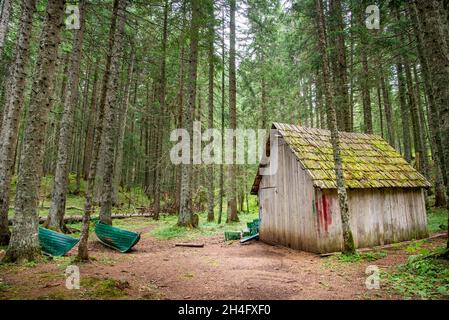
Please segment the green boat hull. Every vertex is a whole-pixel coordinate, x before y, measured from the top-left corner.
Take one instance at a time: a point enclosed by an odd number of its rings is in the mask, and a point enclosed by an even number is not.
[[[140,233],[133,232],[110,226],[99,221],[95,226],[95,233],[100,242],[107,246],[111,248],[119,251],[123,253],[128,252],[137,244],[140,239]]]
[[[39,227],[39,233],[38,233],[41,249],[44,254],[52,256],[63,256],[73,248],[79,241],[79,239],[74,238],[61,233],[56,232],[45,228]]]

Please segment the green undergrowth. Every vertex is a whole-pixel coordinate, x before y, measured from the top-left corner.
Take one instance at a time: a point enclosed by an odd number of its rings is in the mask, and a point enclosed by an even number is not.
[[[408,299],[449,299],[449,260],[437,257],[446,249],[441,247],[433,251],[410,256],[406,263],[397,266],[395,270],[390,272],[382,272],[382,277],[388,287],[397,293]]]
[[[448,214],[446,209],[444,208],[430,208],[427,212],[427,220],[429,233],[435,233],[439,232],[446,231],[448,226]]]
[[[118,299],[122,298],[127,295],[125,289],[129,287],[129,283],[109,278],[88,277],[84,277],[81,279],[80,288],[88,298],[101,300],[106,299]]]
[[[159,222],[160,225],[150,232],[152,235],[160,239],[177,239],[192,240],[199,237],[220,235],[225,231],[239,231],[245,229],[247,223],[259,217],[257,212],[252,213],[240,213],[238,217],[240,221],[232,223],[225,223],[226,216],[222,217],[222,224],[216,224],[217,214],[215,217],[215,221],[211,222],[207,222],[207,213],[199,213],[199,224],[198,228],[190,228],[182,227],[177,225],[177,216],[162,216]]]
[[[356,262],[367,261],[369,262],[378,260],[387,256],[387,252],[383,251],[373,251],[371,252],[357,252],[354,254],[342,254],[335,256],[338,261],[346,263],[351,263]]]

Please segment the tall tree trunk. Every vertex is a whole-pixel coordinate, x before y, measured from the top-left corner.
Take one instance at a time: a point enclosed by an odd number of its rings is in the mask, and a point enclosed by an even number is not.
[[[230,130],[236,130],[237,126],[236,92],[236,28],[235,24],[236,6],[236,0],[230,0],[230,39],[229,62],[229,99],[230,121]],[[238,221],[237,210],[237,187],[236,164],[230,164],[229,173],[229,194],[227,212],[227,223]],[[232,137],[232,150],[231,150],[233,162],[235,162],[236,148],[236,138],[234,134]]]
[[[407,162],[411,162],[411,149],[410,134],[409,123],[410,125],[409,116],[409,109],[406,100],[406,89],[403,71],[403,65],[401,61],[396,64],[397,74],[398,92],[400,105],[402,126],[402,136],[404,157]]]
[[[123,38],[126,16],[126,7],[129,0],[118,0],[117,23],[113,38],[112,45],[110,53],[111,57],[109,81],[108,80],[105,110],[104,137],[103,143],[104,145],[104,170],[102,192],[100,215],[100,222],[111,225],[113,183],[114,171],[114,129],[115,118],[118,114],[117,95],[118,97],[118,81],[120,69],[120,59],[122,55],[123,42]]]
[[[379,118],[381,133],[381,137],[384,138],[384,123],[383,119],[382,102],[381,87],[380,83],[380,79],[378,79],[377,84],[377,88],[376,86],[377,92],[378,103],[379,113]]]
[[[63,20],[65,0],[49,0],[47,4],[45,19],[41,35],[40,44],[36,67],[36,74],[32,89],[28,114],[27,125],[24,136],[23,149],[18,176],[15,204],[15,216],[13,230],[8,248],[3,260],[11,262],[27,260],[32,261],[40,255],[40,247],[38,237],[38,224],[39,220],[37,207],[39,196],[39,188],[42,171],[44,140],[48,114],[51,109],[57,57]]]
[[[332,51],[333,55],[332,64],[335,83],[335,104],[337,108],[338,117],[337,118],[338,125],[340,130],[349,132],[351,131],[350,118],[350,111],[348,91],[348,81],[345,42],[344,35],[344,25],[341,0],[330,0],[331,32],[332,43],[334,47]]]
[[[330,83],[330,77],[329,64],[327,54],[326,34],[324,13],[322,0],[316,0],[317,21],[319,36],[319,50],[322,63],[323,75],[323,84],[324,94],[326,101],[328,120],[327,122],[331,133],[331,139],[335,164],[336,179],[339,204],[341,216],[344,245],[343,252],[346,253],[355,253],[355,246],[349,222],[350,216],[348,205],[348,200],[343,173],[342,159],[340,153],[341,147],[340,149],[339,133],[337,127],[336,111],[333,99],[333,95]]]
[[[130,88],[134,72],[135,56],[135,49],[134,44],[132,44],[130,57],[127,74],[127,78],[123,93],[124,99],[123,106],[120,111],[119,118],[118,127],[118,131],[117,150],[115,160],[114,170],[113,199],[116,199],[120,185],[122,175],[123,153],[126,124],[127,124],[128,112],[130,101]]]
[[[7,33],[8,33],[9,26],[9,22],[12,11],[12,1],[10,0],[3,0],[0,6],[1,6],[0,19],[0,59],[2,58],[4,45]]]
[[[179,80],[178,103],[178,111],[177,128],[183,128],[183,117],[182,119],[183,112],[185,84],[185,53],[186,13],[186,0],[183,0],[182,5],[182,26],[180,34],[180,63]],[[176,168],[176,192],[175,199],[174,212],[179,212],[180,204],[181,177],[181,171],[179,165]]]
[[[208,83],[208,129],[214,129],[214,75],[215,71],[214,66],[214,49],[215,31],[214,27],[215,23],[214,8],[214,1],[210,0],[208,4],[209,12],[208,39],[208,62],[209,66]],[[209,222],[214,221],[214,206],[215,202],[214,195],[215,191],[214,182],[214,164],[209,164],[208,167],[208,215],[207,219]]]
[[[86,180],[88,179],[89,169],[92,157],[92,152],[95,132],[94,129],[96,125],[97,109],[97,97],[98,75],[98,65],[96,60],[95,63],[95,69],[93,78],[92,91],[91,95],[89,116],[87,121],[86,128],[86,137],[84,149],[83,172],[84,179]]]
[[[166,56],[168,36],[168,15],[170,7],[169,1],[165,0],[164,9],[164,15],[162,35],[162,54],[160,70],[159,104],[159,113],[162,117],[161,121],[159,121],[160,128],[158,130],[157,137],[158,135],[157,144],[157,164],[155,170],[154,211],[154,219],[159,220],[160,205],[161,199],[160,200],[161,188],[162,169],[163,153],[163,139],[166,123],[166,116],[165,118],[166,110]]]
[[[441,134],[443,150],[442,156],[445,166],[445,171],[446,193],[449,200],[449,198],[449,128],[449,60],[447,56],[449,49],[445,34],[446,30],[444,29],[445,23],[441,22],[441,17],[438,11],[438,1],[432,0],[417,0],[416,2],[422,27],[424,44],[423,46],[425,50],[432,82],[433,91],[435,94],[435,106],[439,113]],[[449,248],[449,229],[447,247]],[[448,202],[448,213],[449,211],[449,201]]]
[[[422,147],[424,134],[421,130],[420,125],[419,113],[417,105],[416,97],[411,72],[410,65],[405,62],[404,67],[406,79],[407,91],[409,105],[410,107],[412,123],[413,135],[414,146],[415,154],[415,163],[416,167],[419,172],[423,173],[423,145]]]
[[[395,129],[393,119],[393,113],[391,104],[390,99],[390,88],[388,83],[385,78],[384,73],[384,69],[382,63],[380,63],[380,84],[382,93],[384,108],[387,132],[389,144],[396,149],[395,133]]]
[[[224,185],[224,164],[223,166],[224,158],[224,144],[225,112],[225,5],[222,8],[222,19],[221,42],[222,55],[221,60],[222,65],[221,66],[222,70],[221,75],[221,134],[222,138],[221,145],[221,152],[220,175],[220,179],[219,183],[220,187],[219,196],[219,213],[217,221],[218,224],[221,224],[223,211]]]
[[[117,22],[119,14],[124,15],[124,7],[123,0],[114,0],[114,4],[110,29],[109,34],[109,48],[107,54],[105,66],[105,71],[103,77],[102,92],[98,106],[98,117],[96,123],[94,140],[86,190],[85,195],[85,199],[82,230],[78,247],[77,259],[81,261],[85,261],[89,260],[88,247],[88,243],[90,220],[91,213],[94,209],[93,205],[93,201],[95,185],[95,180],[96,176],[105,121],[106,110],[105,109],[106,105],[107,85],[111,70],[110,69],[117,25]]]
[[[425,56],[423,44],[424,42],[423,37],[422,24],[418,17],[418,13],[416,3],[412,2],[410,11],[410,15],[413,23],[415,36],[417,44],[417,49],[419,58],[421,65],[421,71],[424,82],[424,88],[427,98],[427,105],[429,110],[428,115],[430,124],[429,128],[431,140],[430,141],[432,148],[432,157],[434,162],[435,180],[435,207],[445,207],[447,204],[445,194],[445,187],[443,175],[444,169],[443,149],[442,144],[440,131],[438,110],[435,101],[435,97],[432,84],[431,83],[431,77],[429,69],[428,58]]]
[[[183,108],[183,125],[189,134],[190,139],[189,164],[181,164],[181,179],[180,202],[180,207],[178,221],[178,225],[193,227],[192,200],[192,190],[191,186],[192,180],[192,148],[191,144],[193,135],[193,121],[192,116],[195,109],[196,97],[197,75],[198,53],[199,30],[201,21],[201,8],[199,0],[191,0],[191,15],[190,38],[189,68],[188,79],[188,99]]]
[[[80,0],[79,6],[80,18],[80,28],[74,32],[73,47],[70,60],[69,76],[66,94],[64,101],[64,109],[61,121],[61,125],[59,133],[58,154],[53,187],[51,204],[48,217],[45,223],[45,227],[58,231],[69,232],[64,223],[65,206],[68,188],[68,175],[69,171],[68,164],[71,148],[70,143],[72,139],[74,130],[74,117],[75,109],[78,103],[79,97],[79,92],[78,92],[84,32],[85,10],[86,0]]]
[[[362,98],[363,108],[364,130],[365,133],[373,134],[372,112],[370,92],[370,83],[369,79],[370,75],[369,72],[368,57],[367,53],[369,50],[366,32],[364,15],[365,9],[367,5],[365,0],[361,1],[360,16],[360,47],[361,45],[360,52],[362,66],[361,83]]]
[[[6,99],[4,120],[0,132],[0,245],[6,245],[9,243],[10,233],[8,225],[9,194],[12,174],[14,169],[14,162],[19,130],[19,123],[21,111],[24,103],[24,92],[27,78],[26,69],[29,58],[29,50],[33,16],[37,2],[33,0],[22,1],[20,24],[18,32],[18,36],[14,54],[15,59],[8,85],[9,89]]]
[[[261,127],[262,129],[266,129],[267,123],[267,87],[265,73],[264,71],[265,67],[265,54],[266,53],[262,52],[261,57],[261,115],[262,119],[261,123],[262,123]]]

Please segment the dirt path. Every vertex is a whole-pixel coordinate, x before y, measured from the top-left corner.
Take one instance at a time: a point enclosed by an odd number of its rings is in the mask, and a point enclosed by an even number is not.
[[[330,258],[321,258],[314,254],[269,245],[256,241],[242,246],[238,242],[226,243],[221,236],[203,238],[195,241],[206,243],[204,248],[186,248],[173,246],[176,241],[159,240],[147,234],[151,227],[139,230],[146,232],[131,254],[121,254],[107,248],[96,242],[91,242],[91,256],[95,257],[95,261],[80,266],[81,278],[81,290],[67,290],[65,286],[64,269],[70,262],[67,257],[61,264],[56,261],[30,266],[7,268],[2,266],[0,278],[7,285],[0,292],[0,299],[22,298],[57,299],[67,298],[80,299],[124,298],[129,299],[349,299],[398,298],[384,290],[367,290],[364,284],[366,278],[365,270],[368,265],[375,264],[383,269],[404,262],[408,256],[403,250],[391,249],[387,250],[387,256],[374,262],[362,262],[346,264],[337,263]],[[90,287],[105,279],[114,280],[114,288],[104,286],[93,293]]]

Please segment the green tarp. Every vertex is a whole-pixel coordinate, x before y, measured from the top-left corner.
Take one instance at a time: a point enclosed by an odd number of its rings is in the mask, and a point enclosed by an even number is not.
[[[138,233],[121,229],[102,223],[100,221],[95,224],[95,233],[99,240],[105,245],[119,251],[123,253],[128,252],[140,239],[140,234]]]
[[[63,256],[75,246],[79,241],[79,239],[74,238],[61,233],[56,232],[45,228],[39,227],[39,240],[41,248],[44,254],[52,256]]]

